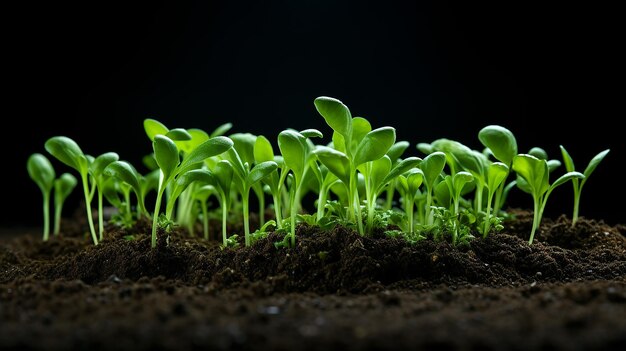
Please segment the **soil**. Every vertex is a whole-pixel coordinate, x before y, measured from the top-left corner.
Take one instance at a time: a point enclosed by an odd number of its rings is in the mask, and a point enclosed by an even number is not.
[[[218,242],[192,237],[182,230],[173,230],[168,237],[161,231],[157,249],[150,249],[150,224],[142,221],[130,230],[108,225],[105,239],[96,247],[85,234],[85,220],[65,220],[63,233],[44,243],[34,231],[3,238],[0,246],[0,349],[179,350],[193,349],[238,350],[375,350],[408,349],[443,350],[589,350],[626,349],[626,225],[609,226],[600,220],[581,218],[574,228],[567,217],[545,218],[532,246],[526,243],[533,216],[525,211],[513,210],[514,216],[505,225],[505,230],[485,239],[475,239],[466,248],[425,240],[413,244],[379,234],[366,238],[342,227],[323,233],[317,227],[298,226],[296,248],[276,248],[273,243],[282,239],[274,233],[249,248],[221,248]]]

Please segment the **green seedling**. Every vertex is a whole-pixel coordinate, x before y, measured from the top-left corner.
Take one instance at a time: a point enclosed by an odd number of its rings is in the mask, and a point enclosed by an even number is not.
[[[540,222],[549,196],[556,187],[572,179],[584,179],[584,174],[577,172],[569,172],[559,177],[551,186],[549,183],[549,169],[548,162],[544,159],[540,159],[528,154],[521,154],[514,157],[513,162],[513,169],[518,175],[517,185],[522,190],[532,195],[534,204],[534,210],[533,223],[529,240],[529,244],[532,244],[536,230]]]
[[[246,162],[244,163],[237,150],[233,147],[228,150],[227,156],[233,167],[234,173],[233,184],[241,197],[244,228],[244,238],[246,246],[250,246],[249,205],[249,193],[252,187],[268,176],[277,169],[278,165],[273,161],[266,161],[253,166]]]
[[[185,157],[181,162],[178,148],[174,142],[167,136],[158,134],[154,138],[153,147],[155,158],[159,167],[159,181],[155,209],[153,215],[153,221],[151,247],[156,248],[157,236],[156,232],[159,214],[162,198],[166,188],[176,177],[185,173],[191,170],[206,159],[223,153],[232,148],[233,143],[229,138],[220,136],[208,140],[198,146]]]
[[[63,206],[65,201],[77,185],[77,179],[72,175],[68,173],[63,173],[59,178],[54,181],[54,199],[55,207],[54,222],[54,226],[53,233],[57,236],[60,232],[61,218]]]
[[[108,165],[104,170],[104,174],[109,177],[113,177],[126,184],[132,189],[135,194],[137,201],[139,210],[138,211],[139,214],[147,214],[148,213],[145,207],[145,190],[142,186],[142,177],[131,164],[125,161],[114,161]],[[126,197],[125,201],[130,211],[130,201]],[[157,182],[154,182],[155,186],[158,184],[158,177],[152,176]],[[159,172],[152,172],[156,175]]]
[[[76,142],[69,138],[64,136],[57,136],[49,139],[45,144],[45,149],[53,156],[63,163],[79,172],[82,183],[88,222],[92,239],[95,245],[99,244],[93,221],[91,206],[91,198],[89,186],[89,161]]]
[[[442,173],[446,163],[446,157],[444,153],[437,151],[430,154],[423,159],[419,166],[424,175],[424,185],[426,189],[426,194],[425,213],[424,217],[426,221],[426,224],[431,225],[433,222],[433,218],[431,212],[431,208],[433,200],[433,194],[436,184],[436,182]]]
[[[274,153],[273,148],[270,142],[266,137],[260,135],[256,138],[253,150],[254,158],[254,162],[258,164],[263,162],[272,161],[276,162],[278,167],[276,172],[272,172],[261,181],[266,184],[272,197],[276,223],[278,228],[281,228],[282,224],[282,212],[281,189],[281,174],[285,173],[284,169],[284,162],[282,157],[277,157]],[[282,170],[281,173],[277,171]]]
[[[99,241],[103,240],[104,223],[103,214],[103,189],[104,183],[107,178],[107,176],[104,171],[109,164],[118,160],[119,158],[118,154],[113,152],[108,152],[97,157],[89,164],[89,172],[96,186],[98,201],[98,215]]]
[[[572,182],[574,190],[574,204],[572,218],[572,226],[575,226],[579,216],[579,208],[582,189],[588,178],[610,151],[610,149],[606,149],[592,158],[585,169],[583,173],[585,177],[581,180],[576,178],[572,179]],[[575,171],[574,163],[572,158],[565,148],[561,145],[560,147],[567,172],[571,172]]]
[[[483,232],[483,237],[487,236],[490,229],[491,223],[491,209],[494,196],[497,192],[504,189],[502,186],[509,172],[509,167],[505,164],[500,162],[496,162],[489,165],[487,172],[487,187],[488,195],[486,207],[486,213]],[[497,217],[497,212],[494,204],[494,213]],[[497,198],[496,201],[497,204]]]
[[[210,185],[205,185],[196,189],[193,194],[194,199],[199,202],[201,208],[203,229],[203,236],[205,240],[209,240],[210,236],[209,229],[209,221],[208,200],[211,195],[216,194],[216,190],[214,186]]]
[[[400,194],[401,193],[404,200],[404,207],[407,219],[408,227],[408,234],[414,234],[414,210],[415,198],[419,191],[419,189],[422,184],[424,179],[424,172],[418,168],[413,168],[404,175],[400,175],[397,177],[398,181],[397,183]]]
[[[50,196],[55,180],[55,172],[53,167],[49,160],[43,155],[38,153],[34,153],[29,158],[27,162],[27,170],[31,179],[35,182],[42,192],[43,200],[43,218],[44,222],[43,229],[43,240],[46,241],[49,239],[50,229],[50,212],[49,208]]]
[[[479,131],[478,137],[480,141],[490,152],[495,158],[506,166],[507,166],[507,170],[503,180],[498,187],[495,194],[495,201],[493,206],[494,214],[498,214],[502,208],[504,199],[503,195],[506,184],[506,179],[512,166],[513,159],[518,153],[517,140],[511,131],[501,126],[495,125],[490,125],[483,128]]]
[[[344,183],[348,185],[348,208],[350,220],[355,221],[355,215],[360,235],[364,235],[364,231],[361,218],[361,212],[359,200],[357,168],[367,162],[377,160],[383,157],[395,142],[395,129],[391,127],[384,127],[371,130],[371,126],[366,119],[358,117],[353,118],[348,107],[338,100],[330,97],[317,97],[314,102],[316,109],[333,130],[333,146],[335,150],[325,147],[319,147],[314,151],[319,160]]]
[[[394,166],[401,161],[400,157],[409,146],[409,142],[405,141],[396,142],[388,151],[387,155],[392,162],[392,166]],[[395,179],[388,184],[386,188],[386,193],[384,209],[387,210],[391,210],[393,205],[393,201],[395,190]]]
[[[452,244],[455,245],[457,244],[459,233],[459,228],[460,208],[459,206],[461,198],[461,194],[467,183],[475,182],[475,176],[468,172],[464,171],[460,171],[452,176],[445,176],[445,182],[448,187],[450,195],[452,199],[453,208],[452,212],[454,217],[454,228],[452,234]]]

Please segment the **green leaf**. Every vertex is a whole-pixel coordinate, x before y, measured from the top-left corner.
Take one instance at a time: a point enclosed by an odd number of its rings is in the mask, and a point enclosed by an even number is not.
[[[190,133],[186,130],[182,128],[176,128],[168,131],[165,135],[174,141],[188,141],[192,139],[192,137]]]
[[[315,129],[306,129],[301,131],[300,130],[300,134],[307,138],[314,138],[312,137],[322,138],[323,136],[323,135],[319,130]]]
[[[331,128],[340,134],[345,138],[350,138],[351,130],[352,117],[348,107],[338,100],[330,97],[321,96],[315,99],[314,104],[317,110]]]
[[[396,138],[395,129],[391,127],[383,127],[374,130],[366,134],[357,147],[356,154],[354,158],[354,165],[358,166],[363,163],[375,160],[383,157],[394,143]]]
[[[179,152],[177,147],[171,139],[163,135],[156,135],[153,142],[153,146],[156,162],[164,175],[164,179],[169,179],[173,174],[180,161],[179,158]]]
[[[181,140],[175,141],[175,142],[180,151],[181,150],[186,154],[190,153],[193,150],[198,146],[209,139],[209,135],[201,129],[192,128],[185,131],[191,136],[191,140]]]
[[[152,154],[146,155],[142,158],[142,162],[146,168],[147,168],[152,171],[158,169],[158,165],[155,158],[154,153],[150,153]]]
[[[141,193],[144,196],[152,190],[156,190],[158,187],[160,173],[159,169],[155,169],[144,176],[140,178],[141,189]]]
[[[278,168],[277,164],[272,161],[266,161],[256,165],[250,172],[246,178],[246,185],[251,186],[268,176]]]
[[[273,147],[268,139],[262,135],[258,135],[256,139],[254,146],[254,157],[255,163],[260,163],[266,161],[273,161],[275,156],[273,151]]]
[[[63,173],[59,178],[54,181],[54,188],[55,204],[63,203],[65,200],[71,193],[77,184],[77,178],[71,174],[67,173]]]
[[[75,169],[81,174],[87,173],[89,162],[76,142],[69,138],[64,136],[57,136],[49,139],[45,144],[45,149],[53,156],[66,165]]]
[[[405,141],[399,141],[392,145],[387,152],[387,154],[391,160],[394,165],[404,152],[409,146],[409,142]]]
[[[585,179],[590,176],[599,164],[606,156],[610,151],[610,149],[607,149],[599,153],[594,157],[592,159],[589,163],[584,172],[585,178]]]
[[[458,197],[461,192],[466,184],[474,181],[474,177],[471,173],[464,171],[462,171],[457,173],[452,177],[452,181],[454,188],[455,196],[457,196]]]
[[[571,172],[575,171],[575,166],[573,160],[570,155],[565,148],[561,145],[560,144],[560,148],[565,166],[567,172]]]
[[[401,174],[403,174],[413,168],[417,167],[422,161],[419,157],[410,157],[395,164],[389,173],[388,173],[377,191],[378,192],[388,183],[395,179]]]
[[[222,191],[224,195],[228,196],[230,194],[230,190],[233,177],[233,167],[230,161],[226,160],[222,160],[216,164],[213,170],[213,174],[217,180],[217,183]]]
[[[92,176],[98,178],[102,175],[104,170],[107,166],[113,162],[117,161],[119,159],[119,155],[114,152],[109,152],[101,155],[94,159],[94,161],[89,165],[89,170]]]
[[[582,173],[573,171],[575,172],[569,172],[563,175],[556,180],[550,187],[550,191],[559,186],[570,180],[575,179],[584,179],[585,177]]]
[[[548,158],[547,152],[543,149],[539,147],[534,147],[530,149],[528,153],[529,154],[539,159],[547,160]]]
[[[385,154],[383,157],[377,160],[372,161],[371,166],[371,172],[369,175],[370,180],[373,186],[374,191],[377,192],[376,190],[382,185],[382,183],[391,170],[392,164],[391,159]]]
[[[446,174],[444,180],[435,185],[434,189],[435,199],[438,204],[447,208],[449,208],[452,201],[452,196],[450,192],[450,188],[447,183],[452,183],[451,176]]]
[[[348,157],[343,153],[334,149],[324,146],[318,146],[314,151],[314,153],[318,158],[323,165],[327,167],[329,171],[339,178],[344,184],[349,184],[350,174],[350,166]]]
[[[559,167],[561,166],[561,162],[558,160],[548,160],[547,162],[549,174],[555,170]]]
[[[199,145],[188,154],[183,160],[180,167],[180,172],[183,172],[193,167],[194,164],[201,163],[206,159],[223,153],[227,151],[233,147],[233,141],[227,137],[219,136],[218,137],[212,138]]]
[[[27,165],[27,170],[29,175],[32,180],[36,183],[43,193],[48,194],[51,190],[54,184],[55,176],[55,171],[52,165],[48,159],[43,155],[39,153],[34,153],[28,158]]]
[[[539,197],[547,191],[549,187],[548,177],[549,173],[547,161],[528,154],[521,154],[515,156],[513,160],[513,170],[526,181],[531,192],[534,196]],[[524,190],[521,186],[525,186],[518,181],[518,186]]]
[[[495,191],[506,178],[509,172],[509,168],[504,163],[498,162],[493,162],[489,167],[487,173],[487,186],[490,191]]]
[[[213,138],[217,136],[221,136],[225,134],[227,132],[233,127],[232,123],[224,123],[216,128],[211,134],[210,137]]]
[[[306,159],[306,150],[304,142],[304,136],[292,130],[284,130],[278,136],[278,145],[284,160],[286,166],[294,172],[298,181],[300,181],[304,171]]]
[[[417,149],[426,155],[428,155],[434,152],[436,150],[434,150],[432,145],[428,143],[418,143],[416,146]]]
[[[417,168],[412,168],[408,173],[406,177],[407,184],[408,188],[408,190],[413,196],[418,191],[420,186],[422,185],[424,178],[424,176],[423,171]]]
[[[115,161],[107,165],[104,170],[104,174],[110,177],[116,178],[126,183],[132,187],[139,197],[143,197],[143,192],[142,190],[140,176],[137,172],[128,162],[124,161]]]
[[[148,137],[153,142],[156,136],[157,135],[166,135],[169,130],[165,125],[158,121],[154,119],[145,119],[143,125],[144,123],[144,129]]]
[[[237,152],[241,159],[243,163],[247,163],[251,166],[255,163],[254,152],[254,147],[257,137],[257,136],[250,133],[236,133],[229,136],[229,138],[234,142],[233,147]]]
[[[371,123],[365,119],[361,117],[354,117],[352,120],[352,126],[351,139],[350,152],[355,153],[357,149],[359,144],[367,134],[372,131]]]
[[[432,189],[436,180],[442,172],[445,166],[446,162],[446,155],[442,152],[438,151],[430,154],[423,159],[419,167],[423,171],[426,185],[429,189]]]
[[[208,170],[204,169],[195,169],[184,173],[177,178],[172,192],[170,196],[170,201],[175,201],[185,189],[194,182],[199,182],[207,184],[212,185],[216,184],[216,180],[212,173]]]
[[[516,139],[511,131],[501,126],[495,125],[489,125],[480,130],[478,135],[479,139],[483,145],[491,150],[495,158],[502,162],[506,165],[510,165],[512,163],[513,157],[517,155],[518,151]]]

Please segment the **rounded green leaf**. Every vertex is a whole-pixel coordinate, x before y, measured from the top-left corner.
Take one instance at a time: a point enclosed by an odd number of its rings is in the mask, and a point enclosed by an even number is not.
[[[387,152],[387,154],[393,163],[395,164],[400,157],[401,157],[404,152],[409,146],[409,142],[405,141],[400,141],[395,143],[391,146]]]
[[[258,135],[256,139],[254,146],[254,157],[255,163],[260,163],[266,161],[273,161],[275,156],[273,151],[273,147],[268,139],[262,135]]]
[[[146,119],[145,118],[143,125],[144,125],[144,129],[148,137],[153,142],[156,136],[157,135],[166,135],[169,130],[165,125],[158,121],[154,119],[148,119],[150,118]]]
[[[52,165],[48,159],[43,155],[39,153],[34,153],[28,158],[27,165],[27,170],[30,177],[38,186],[42,192],[48,194],[51,190],[54,184],[55,178],[55,171]]]
[[[383,186],[395,179],[401,174],[403,174],[413,168],[417,167],[422,161],[419,157],[409,157],[395,164],[389,173],[388,173],[377,191],[378,193]]]
[[[355,152],[359,144],[367,134],[372,131],[371,123],[364,118],[360,117],[354,117],[352,120],[352,126],[350,151],[353,153]]]
[[[371,162],[371,172],[369,176],[373,189],[375,190],[382,186],[382,183],[391,170],[392,164],[391,160],[388,155],[384,155],[383,157],[377,160]]]
[[[250,133],[236,133],[229,136],[229,137],[234,143],[233,147],[237,152],[241,158],[242,162],[247,163],[251,166],[255,162],[254,155],[254,147],[257,137],[257,136]]]
[[[437,178],[442,172],[445,166],[446,162],[446,155],[442,152],[438,151],[430,154],[423,159],[419,167],[423,171],[426,185],[429,189],[432,189]]]
[[[343,153],[334,149],[324,146],[317,146],[314,152],[320,162],[332,173],[340,179],[344,184],[349,184],[350,174],[350,166],[348,157]]]
[[[227,151],[233,147],[233,142],[229,137],[219,136],[218,137],[212,138],[200,144],[185,157],[181,163],[180,172],[183,172],[191,168],[196,164],[202,162],[206,159],[223,153]]]
[[[555,170],[559,167],[561,166],[561,162],[559,160],[555,160],[555,159],[553,160],[547,160],[548,169],[549,173],[553,172]]]
[[[223,194],[228,195],[230,192],[231,185],[233,177],[233,167],[229,160],[222,160],[216,164],[213,170],[213,173],[216,179],[219,187],[223,193]]]
[[[415,194],[419,189],[419,188],[422,184],[424,179],[424,175],[423,171],[418,168],[413,168],[408,172],[406,176],[406,180],[408,188],[408,190],[411,194]]]
[[[192,128],[185,131],[192,137],[188,140],[180,139],[174,139],[177,146],[182,151],[186,154],[190,153],[194,149],[201,144],[209,139],[209,135],[201,129]],[[169,137],[169,132],[167,136]]]
[[[317,110],[331,128],[346,138],[350,138],[352,117],[348,107],[338,100],[330,97],[322,96],[315,99],[314,104]]]
[[[57,136],[49,139],[45,144],[45,149],[53,156],[66,165],[75,169],[81,174],[87,173],[89,162],[76,142],[69,138],[64,136]]]
[[[300,130],[300,134],[307,138],[314,138],[312,137],[322,138],[323,136],[323,135],[319,130],[315,129],[306,129],[301,131]]]
[[[474,181],[474,177],[471,173],[464,171],[460,171],[454,175],[452,179],[452,183],[454,188],[455,195],[458,196],[461,192],[467,183],[473,182]]]
[[[146,168],[147,168],[152,171],[158,169],[158,165],[155,158],[154,153],[150,153],[152,154],[145,155],[142,159],[142,162]]]
[[[418,143],[416,146],[417,149],[426,155],[428,155],[435,151],[432,145],[428,143]]]
[[[489,166],[487,174],[487,186],[490,191],[495,191],[506,178],[509,172],[509,168],[503,163],[499,162],[495,162],[490,165]]]
[[[513,160],[513,170],[526,181],[528,188],[534,196],[538,197],[544,194],[548,190],[549,186],[548,178],[549,174],[547,161],[528,154],[521,154],[515,156]],[[518,179],[518,185],[523,187]]]
[[[366,134],[358,145],[354,159],[354,165],[359,166],[360,164],[378,159],[384,156],[395,141],[396,136],[394,127],[380,127]]]
[[[575,172],[569,172],[561,176],[550,186],[550,190],[552,190],[558,186],[559,186],[570,180],[575,179],[584,179],[585,177],[582,173],[573,171]]]
[[[153,148],[155,157],[157,164],[163,173],[165,179],[169,179],[173,174],[180,161],[179,158],[179,150],[173,141],[169,138],[163,135],[155,135],[153,143]]]
[[[539,147],[534,147],[529,150],[528,154],[533,156],[539,159],[547,160],[548,158],[547,152],[543,149]]]
[[[190,133],[186,130],[182,128],[176,128],[168,131],[165,135],[174,141],[188,141],[192,139],[192,137]]]
[[[196,182],[200,182],[206,184],[212,185],[216,184],[215,178],[211,172],[205,169],[195,169],[186,172],[180,175],[176,180],[175,185],[170,195],[169,201],[175,201],[185,189],[187,189],[192,183]]]
[[[292,130],[284,130],[278,136],[278,145],[286,166],[293,171],[296,177],[299,181],[302,176],[303,175],[306,161],[306,150],[304,140],[304,136]]]
[[[55,203],[58,204],[63,203],[65,200],[71,193],[76,186],[78,181],[76,177],[71,174],[67,173],[63,173],[59,178],[54,181],[54,185],[55,193],[54,191]]]
[[[249,174],[247,175],[246,180],[246,185],[250,187],[264,178],[268,176],[278,168],[277,164],[272,161],[266,161],[261,163],[260,163],[253,167]]]
[[[90,164],[89,169],[91,175],[97,178],[101,176],[104,170],[107,166],[113,162],[117,161],[119,159],[119,155],[114,152],[109,152],[101,155],[95,158],[93,162]]]
[[[507,165],[511,164],[514,156],[517,155],[518,149],[516,139],[511,131],[499,125],[489,125],[480,130],[478,135],[479,139],[483,145],[491,150],[495,158]]]
[[[135,169],[128,162],[124,161],[114,161],[106,166],[104,170],[104,174],[110,177],[116,178],[126,183],[132,187],[139,197],[143,197],[140,176]]]

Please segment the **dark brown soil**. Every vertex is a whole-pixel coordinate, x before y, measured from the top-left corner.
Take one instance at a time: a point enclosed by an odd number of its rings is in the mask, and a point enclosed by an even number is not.
[[[141,223],[129,231],[109,225],[105,241],[94,247],[84,234],[84,222],[65,222],[66,233],[45,243],[35,234],[21,234],[0,244],[0,349],[161,349],[314,350],[378,350],[401,349],[450,350],[597,350],[626,348],[626,243],[623,226],[610,227],[601,221],[581,219],[573,229],[568,218],[545,219],[533,246],[526,243],[532,219],[529,214],[518,210],[504,232],[473,241],[469,247],[455,248],[448,244],[425,240],[413,245],[381,235],[366,238],[343,228],[323,233],[317,227],[299,226],[297,248],[277,250],[273,243],[281,239],[276,233],[248,248],[222,249],[217,242],[191,238],[181,231],[173,231],[168,242],[160,239],[158,249],[150,250],[149,223]]]

